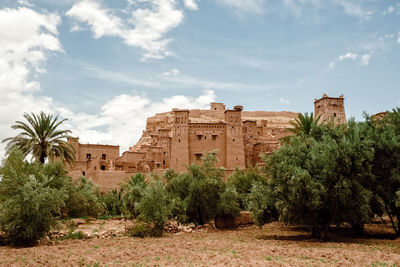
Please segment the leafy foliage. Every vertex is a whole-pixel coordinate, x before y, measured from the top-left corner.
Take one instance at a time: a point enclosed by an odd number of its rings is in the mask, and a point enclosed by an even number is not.
[[[168,218],[170,212],[167,200],[168,199],[167,192],[162,182],[158,181],[152,181],[144,188],[143,195],[139,202],[135,205],[137,210],[139,213],[138,220],[152,225],[151,236],[161,236],[163,231],[164,226]]]
[[[371,188],[373,184],[372,165],[374,154],[365,123],[356,123],[350,120],[348,124],[335,127],[331,125],[318,126],[318,134],[308,136],[302,135],[293,138],[267,159],[268,174],[271,178],[271,189],[272,196],[275,200],[275,207],[282,221],[309,225],[312,229],[313,236],[324,238],[331,224],[339,224],[346,221],[359,230],[374,215],[370,203],[373,198]]]
[[[99,187],[96,185],[94,185],[92,181],[82,176],[77,180],[70,183],[65,186],[65,190],[67,191],[68,197],[65,202],[66,209],[70,217],[86,217],[88,216],[96,218],[101,214],[104,210],[103,206],[101,202],[101,195]]]
[[[304,135],[308,136],[312,134],[312,130],[317,126],[320,119],[320,116],[314,118],[313,113],[312,111],[310,115],[309,116],[307,112],[303,114],[299,113],[297,119],[296,117],[295,121],[291,121],[290,123],[293,127],[294,128],[289,128],[288,131],[291,132],[296,135]]]
[[[264,173],[259,169],[254,167],[250,167],[244,170],[240,170],[236,169],[232,175],[228,177],[227,186],[233,186],[236,190],[238,194],[238,198],[241,210],[247,210],[248,206],[246,202],[247,195],[251,192],[252,185],[256,182],[260,182],[266,184],[267,180]]]
[[[123,193],[123,189],[119,190],[114,189],[110,191],[103,195],[102,194],[101,200],[104,205],[105,209],[105,214],[111,216],[117,216],[121,215],[122,211],[123,201],[122,203]]]
[[[70,130],[59,130],[61,124],[67,119],[59,120],[58,116],[49,115],[42,112],[38,115],[25,113],[24,116],[27,122],[17,121],[12,127],[12,129],[21,131],[17,136],[4,139],[2,142],[8,142],[7,147],[5,147],[9,150],[14,147],[16,147],[22,151],[24,156],[26,156],[31,153],[34,158],[39,162],[44,163],[47,157],[52,161],[56,158],[60,158],[67,161],[69,164],[73,164],[75,160],[75,150],[66,140],[71,132]]]
[[[272,199],[272,194],[270,191],[270,186],[260,181],[255,181],[252,185],[250,192],[247,196],[248,209],[252,213],[254,221],[260,228],[266,223],[270,222],[277,219],[277,215],[274,206],[274,199]]]
[[[125,184],[122,187],[124,191],[123,197],[122,198],[123,212],[125,216],[136,218],[138,215],[138,211],[136,210],[136,206],[140,201],[143,195],[143,191],[146,186],[145,177],[144,175],[139,173],[127,180]]]
[[[378,198],[384,203],[384,207],[386,212],[390,218],[395,233],[400,237],[400,227],[398,222],[400,221],[400,204],[399,200],[400,192],[400,109],[396,108],[386,114],[382,119],[378,120],[367,116],[367,121],[371,130],[371,134],[373,142],[373,146],[375,153],[373,168],[373,172],[376,177],[376,182],[374,186],[374,191]]]
[[[0,229],[6,233],[8,241],[14,245],[33,245],[49,231],[57,222],[57,218],[64,203],[66,196],[65,191],[52,185],[57,185],[58,176],[50,176],[45,173],[57,168],[44,168],[34,164],[30,164],[24,160],[23,153],[17,150],[12,150],[0,170],[0,174],[2,178],[0,182]]]
[[[167,189],[171,195],[171,202],[174,204],[172,209],[174,217],[186,218],[188,222],[192,222],[198,225],[206,223],[217,215],[218,205],[220,201],[221,195],[225,190],[226,185],[223,180],[225,170],[222,168],[218,168],[215,164],[218,159],[215,152],[204,155],[202,166],[193,165],[189,166],[188,173],[171,175],[171,178],[167,186]],[[229,192],[225,196],[227,201]],[[224,209],[221,205],[220,207],[221,211]]]

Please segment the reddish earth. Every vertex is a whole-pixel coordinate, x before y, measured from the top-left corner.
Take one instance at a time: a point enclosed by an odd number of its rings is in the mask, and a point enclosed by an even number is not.
[[[340,266],[400,266],[400,239],[390,239],[391,226],[374,224],[366,226],[366,235],[361,238],[352,237],[349,231],[345,229],[333,229],[328,236],[328,242],[322,242],[312,238],[305,228],[299,227],[289,227],[276,223],[265,225],[261,230],[255,226],[245,227],[234,230],[218,230],[211,228],[205,228],[191,232],[167,233],[161,238],[134,238],[122,236],[76,240],[55,241],[54,244],[25,248],[0,247],[0,264],[4,266],[152,266],[260,266],[272,265],[293,266],[317,266],[321,265]],[[108,224],[115,226],[115,222],[96,224],[100,227],[107,228]]]

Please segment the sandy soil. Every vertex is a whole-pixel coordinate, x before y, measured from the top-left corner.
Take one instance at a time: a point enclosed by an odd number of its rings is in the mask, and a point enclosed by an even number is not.
[[[329,235],[326,243],[312,238],[305,228],[299,227],[289,227],[276,223],[265,225],[261,230],[255,226],[245,227],[234,230],[217,230],[210,228],[203,229],[189,233],[183,232],[175,234],[169,233],[160,238],[147,238],[143,239],[120,236],[79,240],[71,240],[57,241],[51,245],[44,245],[28,248],[22,248],[0,247],[0,265],[7,266],[155,266],[268,266],[272,265],[289,266],[318,266],[322,265],[337,266],[400,266],[400,239],[390,239],[390,225],[367,225],[367,235],[362,238],[354,238],[346,229],[333,229]],[[103,222],[102,227],[106,227]]]

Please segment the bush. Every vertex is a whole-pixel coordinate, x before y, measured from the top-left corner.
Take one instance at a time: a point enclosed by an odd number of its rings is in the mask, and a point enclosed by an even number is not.
[[[264,174],[258,169],[254,167],[250,167],[244,170],[235,170],[233,174],[228,178],[227,184],[234,186],[238,195],[238,199],[240,206],[241,210],[247,210],[248,206],[246,203],[246,199],[251,190],[253,183],[260,182],[266,184],[266,178]]]
[[[40,239],[44,237],[57,222],[57,218],[60,213],[61,206],[63,207],[66,194],[63,190],[51,187],[50,185],[57,184],[58,176],[47,176],[45,172],[53,167],[45,167],[36,163],[31,164],[25,161],[23,155],[20,151],[14,150],[9,155],[0,171],[1,178],[0,185],[0,229],[5,232],[8,242],[14,245],[33,245]],[[54,167],[54,171],[58,168]]]
[[[122,211],[122,205],[123,187],[122,189],[118,191],[115,189],[112,190],[103,195],[102,196],[101,198],[105,208],[105,215],[110,216],[117,216],[121,215]]]
[[[79,179],[70,183],[65,186],[68,196],[65,202],[66,209],[70,217],[78,218],[81,217],[92,217],[97,218],[105,210],[101,202],[101,195],[100,190],[98,186],[93,184],[91,180],[84,177],[80,177]]]
[[[331,224],[340,224],[347,221],[356,229],[362,229],[363,225],[370,220],[373,215],[373,211],[370,204],[373,199],[373,195],[370,188],[373,183],[373,177],[371,169],[374,152],[366,132],[365,124],[355,122],[350,120],[348,124],[335,127],[331,126],[318,126],[318,136],[299,136],[293,137],[275,153],[267,159],[268,173],[271,178],[271,193],[281,220],[288,223],[305,224],[311,227],[313,236],[319,238],[325,238]]]
[[[139,203],[136,204],[136,208],[139,213],[138,220],[144,222],[152,226],[151,236],[161,236],[166,222],[170,213],[167,201],[168,199],[167,192],[162,182],[158,181],[153,181],[147,185],[143,191],[143,195]]]
[[[125,184],[121,186],[124,191],[122,198],[122,210],[125,216],[133,218],[135,218],[138,216],[138,212],[135,207],[140,201],[143,195],[143,192],[146,186],[145,177],[144,175],[139,173],[127,180]]]
[[[252,214],[254,221],[260,228],[266,223],[273,221],[277,219],[277,215],[274,206],[274,200],[268,186],[263,183],[259,181],[255,181],[252,185],[250,192],[247,196],[246,201],[249,210]]]
[[[224,216],[233,217],[233,218],[239,215],[240,211],[241,211],[238,200],[238,194],[233,186],[227,186],[224,192],[220,193],[220,199],[217,205],[217,210],[216,214],[220,216]]]
[[[153,236],[152,227],[151,227],[147,224],[142,222],[138,222],[140,223],[137,223],[131,227],[127,228],[126,233],[126,235],[133,237],[138,237],[142,238],[149,237]]]

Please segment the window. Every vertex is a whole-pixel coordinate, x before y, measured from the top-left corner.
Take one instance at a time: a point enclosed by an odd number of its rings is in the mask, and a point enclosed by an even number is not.
[[[102,154],[102,160],[106,160],[106,154]]]
[[[217,139],[217,135],[212,135],[212,139],[215,140]]]
[[[85,171],[84,172],[83,170],[82,175],[85,176]]]
[[[91,154],[89,152],[87,155],[86,153],[86,158],[87,160],[91,160]]]
[[[233,142],[235,142],[235,139],[233,139]]]
[[[197,135],[198,140],[201,140],[202,136],[201,135]]]
[[[165,165],[165,160],[163,160],[163,165]]]
[[[334,117],[336,117],[336,113],[334,113]]]
[[[202,154],[200,153],[196,153],[195,156],[196,156],[196,160],[201,160],[201,158]]]
[[[205,136],[204,138],[206,141],[207,137],[207,136]]]
[[[101,165],[101,169],[103,172],[106,168],[105,165]]]
[[[181,141],[179,138],[178,142],[180,143]]]

